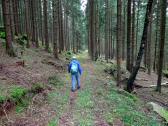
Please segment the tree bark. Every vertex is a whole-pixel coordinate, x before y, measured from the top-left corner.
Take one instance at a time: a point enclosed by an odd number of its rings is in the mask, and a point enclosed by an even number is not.
[[[58,45],[57,47],[58,43],[58,35],[59,37],[58,28],[58,2],[60,1],[56,0],[58,1],[54,0],[53,1],[53,28],[54,26],[53,31],[53,51],[54,57],[58,59]]]
[[[121,19],[122,9],[122,5],[121,0],[117,0],[117,36],[116,34],[117,38],[117,42],[116,46],[117,50],[117,86],[120,86],[121,76],[121,66],[122,54],[121,49],[122,45],[121,32]]]
[[[147,37],[148,33],[147,35],[149,22],[149,17],[151,13],[152,9],[152,6],[153,0],[148,0],[148,2],[147,6],[145,19],[143,33],[141,41],[141,43],[138,55],[136,61],[136,63],[131,74],[130,75],[130,76],[127,82],[127,90],[128,92],[132,92],[133,91],[134,83],[136,76],[140,67],[141,62],[144,51],[145,45],[147,42]]]
[[[129,63],[131,63],[130,59],[131,61],[131,44],[130,46],[131,40],[131,0],[128,0],[127,5],[127,58],[126,67],[128,71],[131,71],[131,66],[130,68],[131,64]]]
[[[45,38],[45,49],[48,53],[49,49],[49,44],[48,31],[48,20],[47,16],[48,18],[47,13],[47,0],[44,0],[43,3],[44,11],[43,9],[44,13],[44,28],[45,34],[44,32]]]
[[[161,89],[162,73],[163,64],[164,56],[164,52],[165,38],[166,18],[166,12],[167,4],[167,0],[162,0],[161,3],[161,12],[160,27],[160,49],[158,65],[159,65],[158,68],[159,66],[158,71],[158,78],[156,91],[157,91],[161,93]]]
[[[3,15],[4,19],[4,23],[6,35],[6,52],[11,56],[16,56],[12,45],[12,39],[11,28],[10,15],[11,17],[10,10],[10,0],[3,0],[2,3]]]

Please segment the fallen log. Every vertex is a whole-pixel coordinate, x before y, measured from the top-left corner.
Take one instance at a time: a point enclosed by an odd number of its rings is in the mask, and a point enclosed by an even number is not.
[[[157,86],[157,84],[155,85],[149,85],[145,86],[135,83],[135,87],[142,88],[153,88]],[[168,86],[168,82],[165,82],[160,85],[164,87]]]
[[[150,105],[152,107],[153,111],[160,115],[161,117],[165,119],[168,124],[168,111],[163,107],[153,102],[151,102],[147,104]]]

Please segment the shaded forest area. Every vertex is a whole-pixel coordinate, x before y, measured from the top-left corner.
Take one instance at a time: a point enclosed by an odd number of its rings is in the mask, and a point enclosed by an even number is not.
[[[0,124],[7,125],[44,125],[52,126],[58,124],[62,126],[69,125],[94,125],[98,126],[105,125],[114,125],[118,126],[125,125],[148,125],[150,126],[167,125],[168,119],[167,115],[168,101],[168,59],[167,14],[167,0],[77,0],[0,0],[0,96]],[[84,74],[81,80],[83,85],[82,90],[73,94],[70,90],[70,79],[67,73],[67,66],[74,55],[77,56],[84,68]],[[77,111],[72,107],[76,106],[79,111],[85,113],[78,118],[83,116],[88,119],[76,121]],[[36,113],[39,109],[43,114],[36,116],[32,111],[33,106]],[[101,107],[103,104],[93,99],[97,99],[104,101],[105,109]],[[15,116],[19,113],[24,113],[25,120],[19,116]],[[97,113],[97,108],[103,111],[101,116]],[[145,104],[139,103],[137,99],[141,99]],[[129,117],[127,112],[133,110],[134,110]],[[150,104],[153,108],[153,112],[148,105]],[[117,110],[111,113],[110,109]],[[115,107],[117,103],[122,106]],[[129,103],[134,108],[129,108]],[[12,112],[14,108],[16,108],[16,112]],[[93,111],[92,115],[87,111]],[[62,99],[58,98],[61,93]],[[145,119],[152,119],[149,122]],[[36,120],[32,121],[33,116]],[[137,119],[141,118],[144,122]],[[137,112],[137,116],[133,114]],[[155,116],[156,112],[159,116]],[[89,78],[90,82],[86,80]]]

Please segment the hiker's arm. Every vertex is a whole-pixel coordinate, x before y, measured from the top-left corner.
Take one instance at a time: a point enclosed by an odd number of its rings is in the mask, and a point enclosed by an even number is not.
[[[68,72],[70,73],[71,66],[71,62],[68,66]]]
[[[78,67],[80,75],[82,74],[82,69],[80,63],[78,63]]]

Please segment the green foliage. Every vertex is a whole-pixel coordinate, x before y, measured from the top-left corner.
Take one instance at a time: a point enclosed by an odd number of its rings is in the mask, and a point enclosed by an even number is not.
[[[168,70],[163,70],[163,75],[168,78]]]
[[[0,38],[5,39],[6,39],[6,33],[4,32],[0,32]]]
[[[45,86],[43,83],[36,83],[32,85],[31,90],[32,91],[35,93],[38,93],[44,90]]]
[[[4,102],[6,99],[6,97],[1,95],[0,98],[0,104],[4,103]]]
[[[16,106],[16,111],[15,109],[16,113],[20,114],[21,113],[28,107],[30,100],[27,96],[24,100],[23,98],[20,103]]]
[[[61,53],[63,54],[62,55],[68,60],[70,60],[74,54],[72,51],[65,51]]]
[[[116,90],[112,89],[111,89],[108,94],[109,95],[105,96],[106,100],[110,101],[109,104],[112,107],[109,109],[113,110],[111,112],[112,117],[110,118],[121,118],[125,125],[129,125],[144,126],[158,126],[157,120],[153,117],[151,115],[151,118],[147,117],[145,113],[142,112],[142,107],[141,103],[137,102],[134,97],[130,95],[126,95],[118,93]]]
[[[77,107],[81,108],[85,108],[85,109],[89,108],[93,108],[94,107],[94,103],[91,99],[91,94],[89,90],[83,90],[81,91],[80,91],[78,95],[79,97],[76,102],[77,102]]]
[[[54,119],[50,121],[48,125],[49,126],[57,126],[58,122],[58,119]]]
[[[27,91],[28,90],[22,87],[12,87],[10,91],[10,95],[12,99],[12,100],[16,101],[20,101],[22,97],[26,94]]]
[[[52,49],[50,48],[48,48],[48,53],[52,53]]]
[[[28,39],[27,35],[18,35],[20,36],[16,36],[16,41],[19,45],[24,46],[25,46]]]
[[[49,79],[49,84],[53,85],[58,88],[60,88],[64,86],[64,82],[62,81],[60,77],[56,76],[51,76],[53,77],[49,77],[48,81]]]

